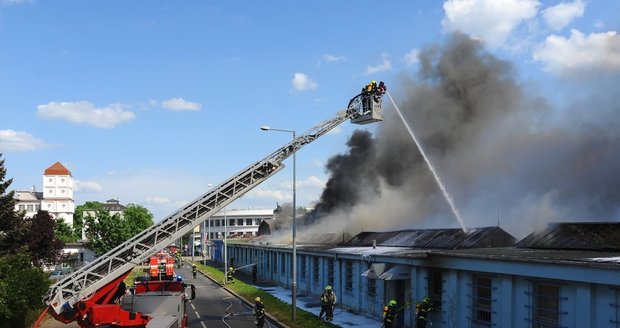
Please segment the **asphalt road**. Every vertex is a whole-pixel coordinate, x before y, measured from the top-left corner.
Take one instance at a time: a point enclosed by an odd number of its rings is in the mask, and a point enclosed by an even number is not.
[[[183,267],[185,268],[177,269],[177,273],[183,276],[187,284],[193,284],[196,288],[196,298],[187,303],[187,309],[189,328],[225,328],[234,327],[247,328],[256,327],[252,310],[241,301],[217,284],[199,273],[196,279],[193,279],[188,264]]]
[[[177,268],[176,272],[182,276],[187,284],[193,284],[196,288],[196,298],[187,302],[187,306],[188,324],[189,328],[252,328],[256,327],[253,314],[252,309],[248,307],[240,300],[220,286],[199,273],[196,279],[192,278],[190,266],[185,264],[183,268]],[[40,325],[40,328],[74,328],[79,327],[76,322],[66,325],[61,323],[50,317]],[[276,326],[266,323],[265,328]]]

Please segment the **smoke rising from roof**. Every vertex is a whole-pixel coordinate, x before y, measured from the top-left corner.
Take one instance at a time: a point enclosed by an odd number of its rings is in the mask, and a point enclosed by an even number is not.
[[[453,198],[468,227],[491,226],[497,224],[519,238],[552,221],[617,221],[620,217],[620,121],[616,116],[620,108],[617,92],[594,95],[573,108],[556,109],[518,80],[511,64],[490,54],[476,41],[457,32],[445,44],[429,46],[420,52],[420,68],[416,76],[403,75],[399,82],[388,85],[401,111],[419,139]],[[391,106],[384,100],[385,121],[381,124],[375,137],[364,131],[355,131],[348,143],[348,153],[332,157],[327,166],[331,176],[314,211],[303,219],[308,233],[335,232],[384,231],[409,228],[436,228],[459,227],[416,146]]]

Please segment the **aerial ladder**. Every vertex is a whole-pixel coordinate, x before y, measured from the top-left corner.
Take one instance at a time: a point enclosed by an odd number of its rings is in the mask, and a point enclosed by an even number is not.
[[[76,321],[83,327],[94,327],[106,324],[116,327],[146,327],[151,318],[148,313],[133,312],[114,302],[115,297],[119,292],[119,287],[135,266],[139,265],[164,248],[193,230],[193,228],[284,168],[284,160],[303,147],[317,139],[348,119],[354,124],[366,124],[383,120],[381,94],[370,95],[365,93],[352,98],[345,110],[338,112],[336,116],[320,123],[259,161],[255,162],[184,206],[158,223],[148,228],[51,286],[44,298],[47,309],[54,318],[64,323]],[[94,318],[105,318],[105,322],[99,321],[93,322]]]

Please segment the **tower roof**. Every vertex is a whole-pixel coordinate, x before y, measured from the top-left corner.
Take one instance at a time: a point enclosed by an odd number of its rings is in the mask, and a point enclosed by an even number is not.
[[[55,162],[52,166],[48,167],[44,172],[44,175],[70,175],[71,177],[71,172],[59,162]]]

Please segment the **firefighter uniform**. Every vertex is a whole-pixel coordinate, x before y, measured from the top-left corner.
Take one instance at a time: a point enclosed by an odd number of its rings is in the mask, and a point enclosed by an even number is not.
[[[230,267],[227,273],[227,282],[230,283],[234,283],[234,279],[233,276],[234,272],[234,268],[232,267]]]
[[[384,321],[384,327],[386,328],[390,328],[394,327],[394,325],[396,318],[398,314],[398,311],[396,307],[397,305],[397,301],[393,299],[389,301],[388,305],[384,306],[383,313]]]
[[[263,303],[261,302],[260,297],[256,297],[255,299],[254,314],[256,318],[255,322],[257,327],[261,328],[264,326],[265,322],[265,307]]]
[[[333,321],[333,312],[334,306],[336,302],[336,296],[333,291],[331,286],[326,286],[323,293],[322,293],[320,298],[321,302],[321,309],[319,317],[322,317],[325,312],[326,318],[325,316],[326,321]]]
[[[429,314],[432,310],[432,306],[429,298],[425,297],[422,301],[416,304],[416,312],[417,322],[416,327],[419,328],[425,328],[429,317]]]

